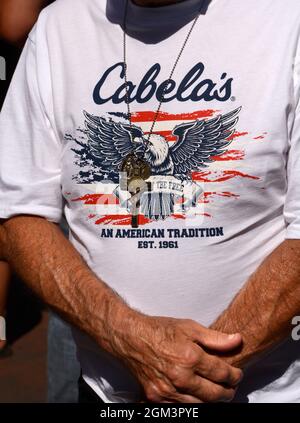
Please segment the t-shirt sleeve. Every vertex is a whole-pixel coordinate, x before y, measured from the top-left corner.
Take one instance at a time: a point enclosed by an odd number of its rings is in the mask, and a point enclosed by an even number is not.
[[[292,122],[290,126],[289,137],[289,148],[287,166],[287,179],[288,187],[285,201],[284,212],[284,216],[287,227],[286,230],[286,239],[296,239],[300,238],[300,41],[299,41],[293,72],[293,101],[294,105],[293,107]]]
[[[62,215],[61,169],[61,153],[62,145],[50,123],[50,119],[41,95],[42,85],[41,67],[48,65],[44,63],[39,63],[36,52],[36,43],[29,38],[22,54],[7,95],[4,105],[0,114],[0,218],[6,219],[21,214],[27,214],[41,216],[53,222],[59,222]],[[45,86],[47,86],[47,78],[45,78]]]

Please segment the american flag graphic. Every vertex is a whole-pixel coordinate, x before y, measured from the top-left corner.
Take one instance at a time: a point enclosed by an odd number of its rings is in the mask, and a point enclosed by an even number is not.
[[[266,132],[259,134],[254,134],[238,129],[228,138],[231,142],[223,154],[213,157],[213,162],[202,171],[192,172],[193,181],[203,186],[203,192],[193,213],[207,219],[212,219],[224,202],[233,201],[238,201],[240,197],[238,186],[242,183],[252,183],[259,180],[258,176],[246,171],[243,164],[246,158],[245,149],[249,141],[259,143],[266,138]],[[78,197],[71,197],[71,201],[83,204],[87,218],[97,225],[131,225],[131,213],[120,206],[120,202],[114,193],[117,184],[109,182],[109,174],[104,174],[100,172],[89,149],[86,130],[78,128],[79,136],[66,135],[66,140],[76,141],[76,146],[73,150],[75,154],[75,165],[80,169],[73,179],[85,189],[86,193]],[[171,114],[162,111],[158,114],[153,133],[161,135],[172,145],[177,142],[177,137],[172,134],[174,128],[180,123],[211,119],[221,114],[220,110],[207,109],[186,113]],[[132,114],[132,123],[142,129],[145,134],[149,134],[156,112],[152,111],[140,111]],[[108,115],[115,121],[122,121],[128,123],[128,117],[121,113],[109,113]],[[186,215],[182,212],[181,208],[176,206],[170,219],[186,219]],[[152,222],[143,215],[139,215],[139,225],[145,225]]]

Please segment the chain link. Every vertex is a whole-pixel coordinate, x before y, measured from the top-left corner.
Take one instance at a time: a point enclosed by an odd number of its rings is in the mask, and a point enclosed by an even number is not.
[[[202,6],[198,13],[191,26],[185,39],[173,66],[168,79],[162,92],[161,97],[159,101],[158,107],[155,113],[148,137],[146,140],[144,151],[142,157],[143,157],[147,148],[150,138],[153,133],[162,105],[164,98],[164,96],[171,81],[175,71],[183,53],[193,31],[197,23],[201,13]],[[132,116],[130,108],[129,88],[128,83],[128,75],[127,52],[127,41],[126,28],[128,8],[128,0],[127,0],[125,8],[123,28],[123,52],[124,74],[124,78],[126,89],[126,98],[127,110],[131,133],[132,133]]]

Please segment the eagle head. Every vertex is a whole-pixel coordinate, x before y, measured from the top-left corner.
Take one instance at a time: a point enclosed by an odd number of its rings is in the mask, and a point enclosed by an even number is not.
[[[169,152],[169,147],[168,143],[164,137],[160,135],[156,134],[151,134],[149,140],[149,142],[147,142],[147,147],[145,153],[145,158],[151,165],[156,167],[161,165],[167,160]]]

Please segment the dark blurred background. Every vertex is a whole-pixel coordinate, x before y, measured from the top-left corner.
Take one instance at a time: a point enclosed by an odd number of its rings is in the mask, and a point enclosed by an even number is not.
[[[47,329],[48,313],[39,301],[14,274],[10,283],[7,306],[7,335],[8,341],[12,355],[0,358],[0,403],[11,402],[9,403],[24,402],[46,402],[47,398]],[[0,80],[0,110],[1,108],[13,74],[22,48],[15,47],[5,42],[0,40],[0,54],[6,61],[6,81]]]
[[[20,51],[20,49],[12,46],[9,44],[5,42],[0,39],[0,56],[1,56],[6,60],[7,74],[7,80],[5,81],[0,80],[0,108],[3,102],[9,85],[10,79],[13,73],[17,63]]]

